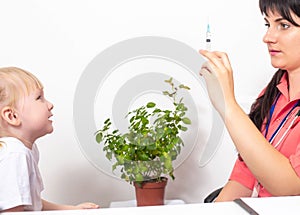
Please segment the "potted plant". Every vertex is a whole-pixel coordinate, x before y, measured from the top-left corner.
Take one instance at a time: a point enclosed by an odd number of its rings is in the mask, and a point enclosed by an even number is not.
[[[177,98],[179,90],[189,90],[190,88],[184,85],[175,86],[172,78],[164,81],[170,85],[171,91],[165,91],[162,93],[172,99],[173,109],[159,109],[154,102],[150,102],[128,113],[125,117],[129,119],[128,133],[121,134],[118,129],[111,129],[112,124],[110,118],[105,121],[103,127],[95,133],[97,143],[104,143],[103,151],[106,153],[106,157],[111,161],[113,160],[112,170],[116,172],[117,168],[121,173],[121,178],[135,185],[137,205],[139,206],[164,204],[164,188],[168,180],[168,176],[175,180],[173,172],[174,170],[172,162],[176,159],[184,145],[183,141],[180,136],[180,132],[184,132],[188,130],[187,125],[191,124],[190,118],[186,117],[187,108],[183,102],[183,98]],[[149,202],[140,202],[140,191],[144,188],[155,186],[160,186],[162,190],[161,197],[155,197]],[[160,190],[156,188],[154,192]],[[160,202],[152,202],[158,200]]]

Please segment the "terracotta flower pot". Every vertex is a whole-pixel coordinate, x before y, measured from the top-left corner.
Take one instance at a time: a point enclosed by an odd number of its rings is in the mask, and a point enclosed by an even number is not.
[[[164,200],[165,188],[167,184],[167,178],[163,178],[160,182],[151,181],[147,182],[142,182],[142,184],[134,183],[136,196],[137,206],[147,206],[164,205]]]

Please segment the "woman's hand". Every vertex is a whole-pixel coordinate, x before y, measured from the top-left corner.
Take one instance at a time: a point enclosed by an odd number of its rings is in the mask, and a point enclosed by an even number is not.
[[[227,54],[222,52],[211,52],[204,50],[200,50],[200,54],[204,56],[207,60],[202,66],[200,73],[205,79],[209,96],[212,103],[216,109],[221,115],[224,118],[225,111],[231,103],[236,103],[234,95],[234,86],[232,70]]]

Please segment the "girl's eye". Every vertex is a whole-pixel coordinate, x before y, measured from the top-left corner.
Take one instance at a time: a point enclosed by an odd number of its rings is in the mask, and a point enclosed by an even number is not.
[[[265,25],[268,29],[270,26],[270,24],[269,23],[265,23]]]
[[[42,98],[40,94],[36,99],[37,100],[41,99]]]

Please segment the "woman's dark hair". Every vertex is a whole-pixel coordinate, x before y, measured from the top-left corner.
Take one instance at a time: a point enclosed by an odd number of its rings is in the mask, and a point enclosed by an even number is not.
[[[294,25],[299,27],[300,25],[296,22],[294,20],[291,15],[291,13],[293,13],[299,17],[300,17],[300,1],[298,0],[259,0],[259,5],[261,13],[267,15],[271,12],[273,13],[276,12],[280,14],[283,18],[287,20]]]
[[[250,118],[254,123],[258,129],[261,129],[264,119],[269,119],[269,113],[270,109],[276,98],[279,93],[279,91],[276,86],[280,81],[282,77],[286,71],[279,69],[275,74],[267,86],[263,95],[256,99],[256,101],[252,104],[249,115]],[[299,27],[300,25],[293,19],[291,14],[293,13],[299,17],[300,17],[300,0],[259,0],[259,5],[261,13],[267,16],[270,12],[273,13],[278,13],[285,19],[294,25]]]
[[[265,90],[264,94],[257,98],[255,102],[252,104],[249,115],[250,118],[259,130],[260,129],[265,118],[269,119],[269,113],[270,109],[276,98],[279,92],[278,88],[276,87],[279,83],[282,77],[286,71],[284,70],[279,69],[274,75],[271,80],[268,84]]]

